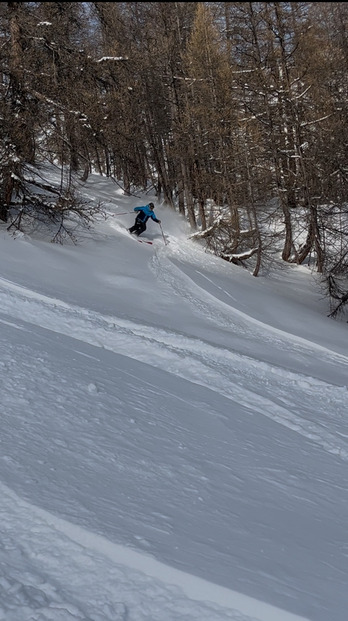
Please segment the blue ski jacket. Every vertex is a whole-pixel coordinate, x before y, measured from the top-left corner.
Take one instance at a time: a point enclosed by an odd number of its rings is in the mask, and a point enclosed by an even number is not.
[[[150,209],[149,205],[145,205],[147,206],[143,206],[135,207],[134,210],[135,211],[140,213],[137,216],[137,220],[146,223],[149,218],[150,218],[155,222],[159,223],[161,221],[156,218],[155,212],[151,209]]]

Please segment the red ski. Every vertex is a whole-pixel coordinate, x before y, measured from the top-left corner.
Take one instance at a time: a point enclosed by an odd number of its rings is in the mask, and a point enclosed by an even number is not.
[[[130,233],[130,236],[137,241],[141,243],[144,243],[152,245],[153,243],[153,242],[148,240],[142,239],[140,239],[136,236]],[[127,228],[128,232],[130,231]]]
[[[139,239],[136,240],[139,241],[137,242],[144,243],[152,245],[154,243],[151,241]]]

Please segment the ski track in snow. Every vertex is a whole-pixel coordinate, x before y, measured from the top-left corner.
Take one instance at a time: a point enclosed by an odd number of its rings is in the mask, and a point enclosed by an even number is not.
[[[285,426],[319,445],[329,452],[348,462],[348,432],[343,432],[346,416],[344,401],[348,391],[346,386],[332,385],[315,378],[286,370],[262,361],[174,332],[91,311],[33,291],[0,277],[1,312],[21,321],[20,329],[27,329],[30,323],[73,338],[129,357],[132,350],[132,358],[149,364],[192,382],[204,386]],[[281,349],[318,353],[339,364],[348,364],[348,358],[277,329],[267,326],[220,301],[194,283],[167,259],[153,255],[152,268],[156,276],[194,306],[195,310],[214,321],[215,325],[233,327],[233,333],[245,334],[259,342],[276,342]],[[316,423],[310,420],[314,403],[318,414]],[[331,411],[330,432],[327,428],[327,417]],[[296,384],[296,402],[292,389]],[[238,320],[237,324],[232,320],[237,314]],[[272,383],[268,382],[271,373]],[[31,319],[24,322],[23,317]],[[7,316],[5,322],[10,323]]]
[[[233,333],[255,341],[261,340],[265,343],[272,343],[289,351],[307,352],[308,350],[323,354],[337,363],[348,366],[348,356],[344,356],[300,337],[289,334],[266,324],[226,304],[215,297],[210,293],[196,284],[178,268],[169,261],[161,257],[160,261],[156,256],[153,261],[153,269],[158,279],[164,282],[179,295],[187,300],[195,310],[205,317],[210,317],[214,323],[233,330]],[[233,317],[238,317],[238,323],[233,322]],[[233,299],[231,295],[224,291],[227,296]],[[220,313],[215,309],[220,306]]]

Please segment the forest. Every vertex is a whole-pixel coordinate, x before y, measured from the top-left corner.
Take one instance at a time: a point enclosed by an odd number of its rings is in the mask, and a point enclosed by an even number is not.
[[[334,318],[348,311],[348,3],[342,2],[4,2],[0,3],[0,130],[0,219],[9,232],[26,230],[29,222],[46,220],[59,224],[53,241],[63,242],[70,234],[70,219],[89,225],[102,206],[88,205],[77,189],[94,172],[114,179],[128,195],[137,189],[154,191],[157,198],[187,219],[197,240],[222,259],[248,269],[255,277],[267,272],[276,256],[285,262],[309,266],[318,275],[329,306],[328,316]],[[61,167],[61,187],[51,187],[44,175],[47,164]]]

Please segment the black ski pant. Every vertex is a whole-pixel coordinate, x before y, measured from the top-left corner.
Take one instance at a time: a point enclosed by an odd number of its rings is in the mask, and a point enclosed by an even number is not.
[[[129,229],[129,231],[131,234],[133,233],[138,236],[143,233],[146,229],[146,223],[139,220],[136,220],[134,225]]]

